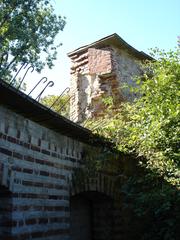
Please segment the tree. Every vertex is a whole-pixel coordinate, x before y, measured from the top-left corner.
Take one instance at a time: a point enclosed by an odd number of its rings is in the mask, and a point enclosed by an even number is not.
[[[0,0],[0,70],[0,77],[8,80],[8,78],[11,74],[11,71],[17,70],[17,64],[22,63],[28,63],[35,67],[36,71],[41,71],[46,64],[51,69],[53,65],[53,62],[56,58],[57,48],[60,44],[55,44],[54,40],[59,31],[62,31],[65,25],[65,20],[60,16],[55,15],[53,7],[50,0]]]
[[[48,95],[44,97],[39,101],[42,103],[42,104],[48,107],[52,107],[50,108],[59,114],[66,117],[67,118],[69,118],[69,106],[70,108],[69,99],[69,95],[64,95],[60,97],[55,95]]]
[[[127,180],[121,188],[122,193],[124,197],[124,205],[134,210],[136,222],[140,219],[143,221],[143,226],[145,230],[140,239],[168,239],[166,240],[178,239],[179,230],[178,223],[180,219],[179,209],[180,203],[179,189],[180,183],[180,154],[179,150],[180,142],[180,65],[180,48],[176,51],[167,53],[156,49],[154,52],[157,60],[146,63],[143,67],[144,72],[143,76],[136,78],[137,87],[132,89],[139,97],[132,103],[122,103],[119,107],[119,109],[113,110],[112,99],[104,99],[107,106],[106,116],[102,119],[98,120],[102,124],[97,125],[97,120],[92,122],[90,125],[97,133],[103,135],[115,144],[116,148],[123,152],[132,154],[136,156],[141,173],[135,173],[127,178]]]

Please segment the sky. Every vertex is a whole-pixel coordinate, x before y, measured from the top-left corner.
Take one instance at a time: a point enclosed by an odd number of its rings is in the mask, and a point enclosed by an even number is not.
[[[62,45],[59,49],[57,58],[54,68],[50,70],[46,69],[41,72],[39,78],[46,76],[55,83],[53,87],[46,90],[46,94],[54,94],[59,95],[70,83],[70,60],[66,54],[80,47],[91,43],[109,35],[116,33],[129,44],[138,50],[149,53],[151,48],[159,47],[158,48],[167,50],[174,49],[177,45],[177,36],[180,35],[180,0],[52,0],[52,3],[55,9],[56,14],[66,17],[66,25],[63,31],[59,33],[56,40],[58,43],[62,43]]]

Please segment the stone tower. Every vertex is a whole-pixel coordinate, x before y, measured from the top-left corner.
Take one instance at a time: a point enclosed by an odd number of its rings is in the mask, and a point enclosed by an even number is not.
[[[71,73],[71,92],[72,96],[71,101],[70,115],[72,120],[79,123],[88,118],[99,116],[103,115],[103,108],[102,97],[111,96],[118,102],[119,101],[130,100],[132,97],[129,91],[120,89],[123,83],[134,84],[133,80],[133,76],[141,74],[141,71],[139,63],[145,60],[152,60],[151,57],[143,52],[140,52],[128,44],[116,34],[111,35],[106,37],[88,45],[79,48],[73,51],[68,54],[72,62]]]

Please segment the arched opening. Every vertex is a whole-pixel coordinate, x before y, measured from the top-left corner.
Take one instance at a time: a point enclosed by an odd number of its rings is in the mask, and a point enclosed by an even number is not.
[[[7,188],[0,185],[0,239],[3,240],[7,239],[11,235],[12,217],[12,208],[11,210],[12,204],[12,197],[11,193]]]
[[[90,191],[88,192],[83,192],[71,197],[70,201],[71,215],[71,229],[70,227],[71,240],[100,240],[98,239],[105,240],[111,240],[112,238],[114,218],[113,200],[106,195],[95,191]]]

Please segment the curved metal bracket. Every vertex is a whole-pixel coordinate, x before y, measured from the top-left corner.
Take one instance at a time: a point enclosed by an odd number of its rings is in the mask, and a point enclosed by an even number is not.
[[[10,85],[13,85],[15,81],[15,80],[19,73],[22,69],[24,66],[24,70],[28,65],[28,63],[22,63],[21,67],[20,67],[15,75],[12,79],[10,83]]]
[[[42,95],[46,89],[47,87],[51,87],[54,86],[54,82],[53,81],[49,81],[44,88],[36,98],[35,100],[37,100],[39,102]]]
[[[65,106],[70,100],[74,95],[74,94],[68,97],[70,98],[66,99],[68,100],[66,101],[65,102],[58,110],[58,112],[64,109]]]
[[[65,93],[69,93],[70,89],[69,87],[66,87],[63,91],[57,98],[49,108],[51,109],[61,98]]]
[[[29,92],[28,96],[34,91],[38,85],[43,81],[43,85],[45,82],[47,82],[47,77],[44,77],[39,80],[38,83],[32,88],[32,90]],[[45,80],[44,79],[45,79]],[[44,80],[44,81],[43,80]]]
[[[27,74],[32,67],[31,74],[34,70],[34,68],[35,67],[31,66],[29,67],[28,68],[25,73],[21,81],[20,82],[20,83],[17,89],[19,89],[21,86]],[[26,68],[26,67],[25,66],[25,68]]]

